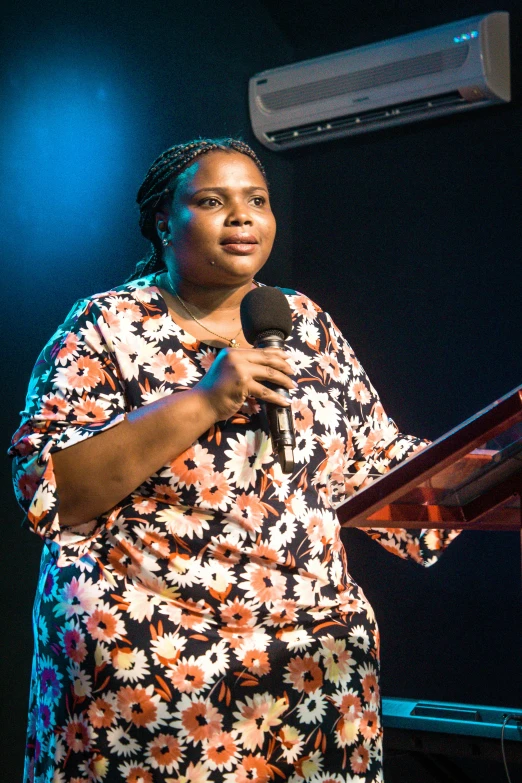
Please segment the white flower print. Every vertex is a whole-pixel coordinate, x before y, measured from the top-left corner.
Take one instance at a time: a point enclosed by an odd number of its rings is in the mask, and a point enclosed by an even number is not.
[[[328,376],[335,380],[340,380],[342,372],[337,357],[331,353],[323,353],[319,355],[318,364],[321,369],[325,371]]]
[[[70,582],[65,584],[64,587],[54,608],[54,612],[57,617],[64,615],[66,619],[85,614],[91,614],[94,610],[102,594],[99,584],[81,574],[79,578],[73,577]]]
[[[171,318],[163,314],[148,317],[143,322],[143,330],[147,338],[159,342],[166,340],[176,333],[176,327]]]
[[[110,311],[117,314],[122,318],[134,323],[141,321],[143,314],[140,307],[133,297],[127,297],[119,295],[113,297],[109,296],[106,300]]]
[[[123,593],[123,597],[128,606],[127,611],[132,619],[142,622],[144,619],[151,620],[154,613],[154,607],[161,605],[162,601],[161,596],[152,594],[144,588],[138,585],[129,584]]]
[[[218,593],[225,593],[231,586],[237,582],[237,579],[232,568],[226,566],[218,561],[211,561],[201,565],[199,574],[201,584],[205,586],[207,589],[211,589]]]
[[[48,512],[56,506],[56,497],[52,487],[42,484],[40,487],[38,492],[35,496],[31,506],[31,511],[34,517],[39,518],[43,517]]]
[[[91,322],[81,329],[80,332],[86,345],[88,345],[93,352],[94,353],[104,353],[107,349],[112,350],[113,346],[110,340],[110,332],[102,316],[100,315],[97,320],[96,324]]]
[[[316,443],[315,436],[312,430],[310,429],[296,433],[296,444],[294,448],[294,458],[297,463],[308,463],[312,457],[316,447]]]
[[[171,462],[170,467],[161,472],[162,477],[174,478],[181,487],[186,486],[198,485],[205,480],[209,473],[213,473],[215,457],[205,448],[200,443],[195,443]]]
[[[281,754],[287,763],[294,763],[301,754],[305,739],[305,735],[300,733],[294,726],[285,725],[278,731],[278,737],[281,747]]]
[[[164,665],[169,667],[174,665],[177,661],[180,654],[184,649],[187,643],[185,638],[181,634],[166,633],[151,640],[150,646],[154,660],[160,665]]]
[[[308,694],[304,700],[299,705],[297,709],[298,716],[301,723],[312,724],[321,723],[325,713],[327,705],[326,699],[321,690],[317,690],[312,693]]]
[[[311,545],[308,550],[312,556],[317,557],[324,551],[325,547],[332,543],[338,530],[338,526],[337,521],[332,512],[323,509],[319,510],[309,510],[306,515],[305,520],[307,534]]]
[[[315,346],[319,344],[320,332],[318,328],[314,324],[302,321],[298,324],[297,331],[302,342],[309,344],[307,345]]]
[[[122,727],[114,727],[107,732],[107,739],[112,751],[118,755],[125,757],[135,755],[140,746],[137,740],[130,736],[130,735],[126,729]]]
[[[112,663],[115,669],[115,675],[117,679],[126,683],[129,682],[134,683],[139,681],[150,674],[150,670],[145,651],[140,649],[120,648],[116,648],[115,654],[112,657]]]
[[[71,663],[66,669],[69,681],[70,681],[74,695],[79,699],[92,696],[92,679],[90,675],[80,668],[79,664],[75,663]]]
[[[231,480],[238,489],[246,489],[255,484],[257,471],[273,460],[271,444],[267,435],[259,429],[255,431],[248,431],[245,435],[239,434],[236,440],[228,438],[226,443],[230,448],[226,449],[224,453],[229,458],[225,463],[224,471],[227,478]]]
[[[207,471],[203,477],[198,480],[197,487],[200,506],[204,508],[215,509],[225,511],[230,504],[232,497],[232,489],[229,483],[223,474],[218,471],[209,472]]]
[[[306,496],[301,488],[297,488],[294,493],[290,496],[289,500],[286,504],[288,510],[294,515],[296,519],[302,519],[306,512],[308,504]]]
[[[301,375],[303,370],[309,369],[313,363],[313,358],[297,348],[288,346],[285,350],[287,360],[291,366],[295,375]]]
[[[194,557],[190,557],[182,553],[177,553],[169,557],[169,562],[168,566],[169,570],[166,576],[167,580],[180,587],[191,587],[201,582],[201,561]]]
[[[172,391],[167,384],[164,383],[159,386],[143,393],[143,400],[144,404],[149,404],[163,398],[171,395]]]
[[[148,341],[140,335],[128,333],[123,341],[115,338],[114,341],[115,351],[120,369],[124,379],[128,381],[137,378],[142,371],[142,368],[148,364],[155,356],[157,352],[157,343],[154,341]]]
[[[279,549],[287,547],[294,538],[296,533],[297,525],[295,518],[289,511],[285,511],[281,515],[273,524],[270,530],[270,542],[273,547]]]
[[[169,533],[182,537],[197,538],[201,538],[204,531],[208,529],[210,516],[194,509],[189,507],[186,508],[173,506],[163,508],[158,512],[157,517],[158,521],[164,525]]]
[[[309,647],[313,641],[313,637],[301,626],[295,626],[292,630],[282,631],[280,635],[281,641],[285,643],[290,651],[302,651]]]
[[[369,648],[370,644],[369,636],[367,631],[363,625],[360,625],[353,627],[348,636],[348,640],[350,644],[361,649],[365,652],[367,652]]]
[[[370,391],[363,381],[355,379],[348,385],[348,394],[349,398],[364,405],[368,404],[371,400],[371,395]]]
[[[294,575],[295,587],[296,592],[299,597],[300,604],[307,606],[313,606],[321,594],[322,587],[328,584],[328,569],[326,564],[322,562],[317,558],[311,558],[303,568],[299,569],[299,575]]]
[[[213,644],[203,657],[198,660],[207,675],[207,676],[214,677],[222,676],[226,673],[229,663],[228,645],[223,641]]]
[[[217,349],[213,348],[206,346],[208,347],[201,347],[200,351],[196,355],[196,360],[205,371],[209,369],[215,360],[218,352]]]
[[[233,725],[243,746],[249,750],[254,751],[263,745],[265,733],[274,731],[275,727],[279,726],[282,722],[281,717],[288,708],[285,698],[275,699],[269,692],[256,694],[251,698],[247,695],[244,702],[239,701],[235,704],[238,709],[232,713],[236,719]]]
[[[270,497],[275,497],[280,501],[284,501],[288,496],[290,490],[291,474],[283,474],[279,460],[270,467],[269,471],[272,481],[272,487],[273,491]]]
[[[329,634],[321,640],[321,645],[320,653],[324,667],[326,671],[326,679],[336,683],[345,683],[349,681],[354,670],[355,660],[346,648],[346,644],[344,639],[336,639]]]
[[[338,425],[340,417],[340,412],[333,401],[329,398],[327,392],[319,392],[312,386],[307,386],[303,388],[303,392],[314,411],[316,420],[325,427],[330,430],[335,430]]]

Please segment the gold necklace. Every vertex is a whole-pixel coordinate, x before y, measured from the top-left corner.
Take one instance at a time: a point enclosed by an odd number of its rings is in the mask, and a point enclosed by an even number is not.
[[[232,338],[222,337],[224,336],[220,335],[207,327],[200,321],[199,321],[191,311],[186,304],[176,292],[173,292],[176,297],[182,306],[191,318],[200,326],[208,332],[214,335],[220,339],[228,342],[230,347],[235,348],[240,347],[240,343],[237,342],[236,339],[242,331],[242,326],[239,330],[236,335]]]
[[[228,342],[230,347],[236,348],[240,347],[240,343],[238,343],[236,339],[242,331],[242,326],[233,338],[227,338],[220,335],[211,330],[199,321],[194,315],[183,300],[181,298],[175,291],[171,289],[171,281],[169,273],[167,271],[165,274],[168,284],[166,287],[169,292],[175,295],[184,309],[193,320],[204,329],[224,341]],[[156,273],[153,278],[155,285],[159,287],[159,282],[158,278],[162,276]],[[257,287],[261,287],[261,284],[254,279],[252,279],[252,283]]]

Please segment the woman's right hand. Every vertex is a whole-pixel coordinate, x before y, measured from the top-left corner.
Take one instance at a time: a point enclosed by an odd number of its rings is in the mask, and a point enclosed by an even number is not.
[[[247,397],[252,396],[262,401],[286,407],[290,405],[290,401],[267,386],[262,382],[269,382],[272,386],[290,389],[295,388],[295,383],[289,376],[294,373],[288,361],[284,350],[276,348],[250,349],[228,348],[221,350],[205,375],[193,388],[203,392],[215,413],[216,421],[222,421],[228,419],[240,409]]]

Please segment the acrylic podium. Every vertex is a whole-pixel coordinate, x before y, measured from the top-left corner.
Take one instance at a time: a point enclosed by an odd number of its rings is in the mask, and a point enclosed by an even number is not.
[[[343,526],[366,528],[386,527],[451,529],[522,530],[521,506],[522,482],[522,385],[469,419],[370,484],[337,509],[338,518]]]
[[[522,534],[522,386],[520,386],[417,453],[352,497],[336,511],[342,526],[364,528],[408,528],[518,530]],[[450,757],[485,759],[522,764],[522,707],[490,707],[396,698],[382,698],[383,724],[385,728],[385,751],[410,754],[430,771],[430,780],[451,781],[462,780],[462,774]]]

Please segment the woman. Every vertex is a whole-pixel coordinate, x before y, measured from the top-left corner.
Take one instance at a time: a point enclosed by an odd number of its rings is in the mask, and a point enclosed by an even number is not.
[[[37,361],[21,428],[14,437],[15,485],[31,528],[45,539],[35,611],[36,644],[31,695],[25,781],[130,783],[289,780],[370,782],[382,780],[378,676],[378,632],[370,605],[349,575],[333,508],[348,495],[420,446],[417,440],[397,434],[354,354],[327,314],[304,295],[288,292],[294,327],[284,349],[252,349],[240,331],[239,305],[271,252],[275,230],[264,171],[253,151],[241,141],[199,140],[169,149],[153,164],[138,194],[142,232],[153,248],[128,284],[77,303]],[[273,456],[257,400],[287,405],[265,382],[289,389],[297,433],[294,473],[285,476]],[[430,565],[455,534],[372,530],[371,535],[396,554]]]

